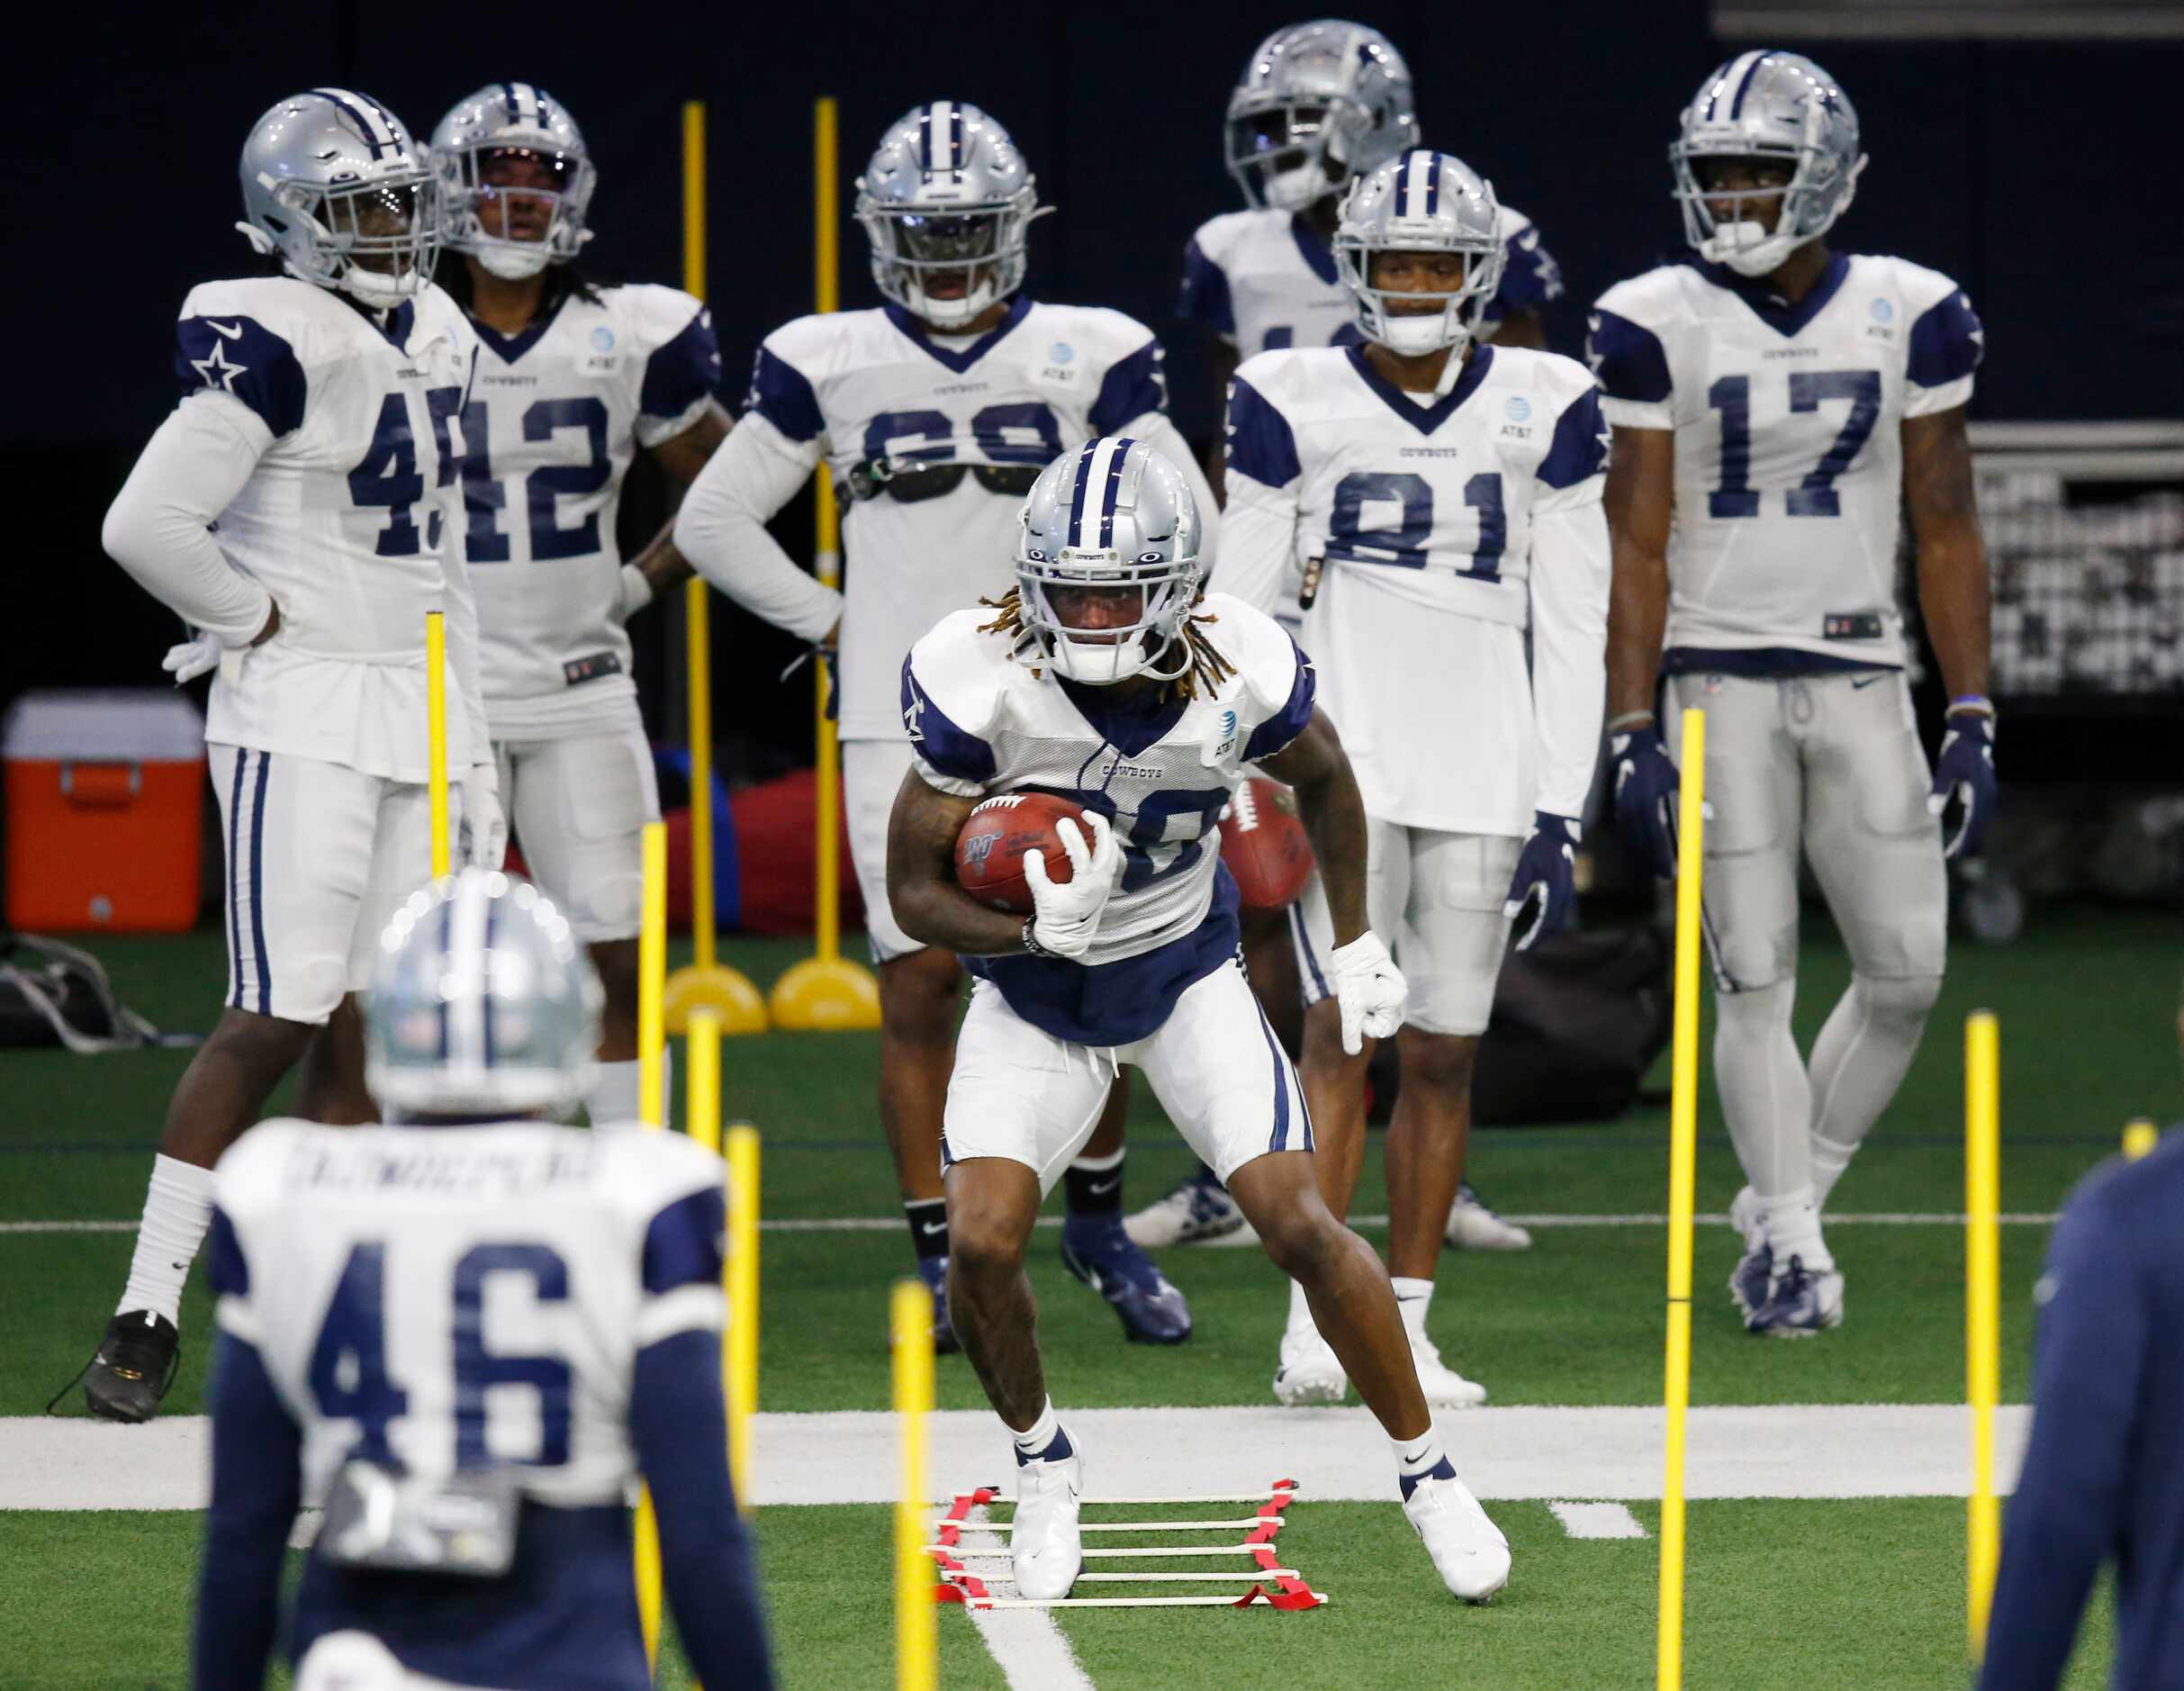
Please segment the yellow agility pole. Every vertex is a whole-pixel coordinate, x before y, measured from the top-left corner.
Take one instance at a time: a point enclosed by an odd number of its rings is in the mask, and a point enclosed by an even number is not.
[[[2137,1161],[2152,1152],[2159,1144],[2159,1130],[2152,1119],[2141,1117],[2129,1121],[2123,1131],[2122,1153],[2127,1161]]]
[[[1967,1531],[1968,1646],[1972,1662],[1981,1660],[2000,1547],[2000,1509],[1995,1488],[1995,1414],[1999,1393],[1999,1028],[1992,1012],[1976,1011],[1967,1020],[1965,1031],[1965,1135],[1967,1402],[1971,1412],[1972,1469]]]
[[[753,1506],[752,1422],[757,1407],[760,1321],[760,1135],[747,1123],[728,1127],[726,1141],[730,1195],[728,1252],[726,1268],[728,1316],[726,1379],[731,1473],[741,1509],[747,1514]]]
[[[675,972],[665,987],[665,1026],[672,1032],[688,1032],[691,1013],[702,1007],[716,1013],[723,1033],[738,1035],[765,1032],[767,1020],[763,999],[749,978],[717,961],[709,636],[709,589],[702,577],[693,576],[685,585],[686,660],[689,710],[691,881],[695,958],[691,964]],[[684,287],[696,298],[705,298],[707,265],[705,162],[706,108],[702,102],[690,101],[682,107]]]
[[[832,661],[822,652],[814,665],[817,727],[816,954],[787,970],[773,987],[769,1004],[776,1026],[799,1030],[873,1028],[880,1025],[877,981],[870,970],[841,957],[839,951],[839,753],[836,726],[827,713]],[[814,127],[816,311],[825,314],[838,310],[838,155],[836,104],[831,96],[815,101]],[[839,585],[842,570],[837,512],[827,465],[822,459],[816,478],[817,541],[814,573],[826,585]]]
[[[664,1040],[662,1010],[665,955],[666,881],[666,831],[664,823],[654,822],[643,829],[638,1035],[640,1072],[639,1118],[646,1130],[662,1130],[666,1121],[663,1073]],[[641,1490],[634,1528],[635,1580],[647,1666],[656,1661],[663,1589],[656,1518],[648,1486]]]
[[[1691,1370],[1691,1306],[1697,1091],[1706,724],[1703,710],[1690,708],[1683,712],[1674,962],[1666,1323],[1665,1370],[1665,1448],[1660,1532],[1656,1675],[1658,1691],[1675,1691],[1682,1684],[1685,1535],[1685,1439]]]
[[[437,880],[451,873],[451,835],[447,735],[444,612],[434,610],[427,612],[425,627],[428,720],[428,768],[431,875]]]
[[[937,1609],[933,1595],[934,1566],[924,1550],[929,1508],[925,1471],[927,1421],[934,1397],[931,1294],[919,1280],[898,1280],[891,1299],[893,1401],[900,1443],[900,1468],[895,1518],[897,1691],[939,1691]]]

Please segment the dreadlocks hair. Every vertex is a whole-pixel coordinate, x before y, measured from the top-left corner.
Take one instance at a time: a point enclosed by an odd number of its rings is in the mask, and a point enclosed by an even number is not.
[[[1200,626],[1217,623],[1218,615],[1209,611],[1195,611],[1186,622],[1183,632],[1191,663],[1187,669],[1166,683],[1164,692],[1169,699],[1197,699],[1201,684],[1209,698],[1223,682],[1236,673],[1233,665],[1221,653]],[[993,619],[979,626],[979,632],[1003,636],[1010,640],[1014,656],[1037,638],[1023,619],[1020,588],[1013,587],[997,599],[981,597],[979,602],[997,613]]]

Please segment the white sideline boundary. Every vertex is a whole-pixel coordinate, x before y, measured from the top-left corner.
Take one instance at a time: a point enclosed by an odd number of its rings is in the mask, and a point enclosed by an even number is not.
[[[1666,1214],[1636,1212],[1624,1214],[1503,1214],[1503,1220],[1529,1228],[1587,1227],[1665,1227]],[[888,1233],[899,1231],[904,1224],[899,1217],[761,1218],[760,1231],[782,1234]],[[134,1234],[140,1223],[126,1219],[32,1220],[0,1221],[0,1234]],[[1828,1225],[1964,1226],[1968,1218],[1962,1213],[1932,1212],[1830,1213]],[[2057,1213],[2007,1213],[1997,1217],[2003,1225],[2050,1226],[2059,1219]],[[1353,1228],[1383,1229],[1389,1224],[1386,1215],[1362,1215],[1349,1218]],[[1728,1227],[1730,1218],[1724,1213],[1696,1215],[1693,1219],[1698,1225]],[[1248,1235],[1230,1235],[1228,1239],[1207,1242],[1213,1249],[1232,1242],[1247,1246],[1257,1242]],[[1036,1225],[1050,1229],[1062,1225],[1060,1216],[1042,1216]]]
[[[1395,1500],[1399,1495],[1384,1433],[1362,1408],[1286,1409],[1276,1407],[1070,1409],[1063,1416],[1087,1449],[1089,1499],[1259,1494],[1278,1476],[1301,1481],[1300,1501]],[[1686,1491],[1692,1499],[1965,1497],[1971,1472],[1969,1411],[1962,1404],[1701,1406],[1690,1410]],[[1663,1409],[1653,1407],[1495,1406],[1442,1414],[1439,1424],[1450,1454],[1473,1491],[1485,1500],[1656,1501],[1662,1478]],[[206,1500],[210,1443],[203,1417],[169,1417],[135,1428],[71,1417],[0,1417],[0,1509],[200,1509]],[[880,1411],[755,1415],[752,1498],[759,1505],[889,1503],[893,1500],[899,1460],[894,1416]],[[940,1486],[971,1487],[1013,1468],[1005,1437],[990,1411],[938,1411],[929,1417],[928,1471]],[[2029,1407],[2006,1405],[1997,1414],[1998,1486],[2012,1489],[2030,1424]]]

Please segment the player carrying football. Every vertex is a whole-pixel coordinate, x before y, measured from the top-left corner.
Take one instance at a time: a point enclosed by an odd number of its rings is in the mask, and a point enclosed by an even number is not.
[[[1254,604],[1268,605],[1302,570],[1305,639],[1318,657],[1324,704],[1341,728],[1369,818],[1367,899],[1373,930],[1390,936],[1412,989],[1387,1153],[1390,1267],[1427,1398],[1439,1405],[1477,1404],[1485,1392],[1442,1362],[1424,1326],[1442,1237],[1464,1171],[1474,1060],[1490,1014],[1512,918],[1534,903],[1517,941],[1527,947],[1559,928],[1571,910],[1579,818],[1597,761],[1610,552],[1601,503],[1607,436],[1593,380],[1582,365],[1548,352],[1477,344],[1475,331],[1506,262],[1491,186],[1452,156],[1417,148],[1358,179],[1345,198],[1334,244],[1363,344],[1264,352],[1243,363],[1231,386],[1223,587]],[[1322,1190],[1335,1215],[1347,1214],[1364,1152],[1364,1053],[1349,1046],[1330,978],[1329,902],[1316,882],[1295,908],[1307,1004],[1302,1075],[1322,1143]],[[1302,1295],[1294,1297],[1274,1391],[1286,1405],[1341,1400],[1347,1382]]]
[[[1016,509],[1042,466],[1087,435],[1126,431],[1188,457],[1166,414],[1162,350],[1149,329],[1115,311],[1035,303],[1023,294],[1028,227],[1040,210],[1030,168],[1001,126],[976,106],[939,100],[917,107],[889,130],[860,180],[856,211],[869,239],[882,308],[799,318],[764,339],[743,419],[689,494],[675,529],[675,543],[707,578],[758,615],[815,641],[839,642],[840,717],[847,827],[878,972],[882,1017],[880,1106],[921,1272],[934,1289],[939,1339],[951,1349],[942,1294],[950,1236],[941,1185],[940,1138],[962,980],[953,954],[907,934],[890,909],[885,864],[888,814],[913,753],[897,700],[898,670],[913,641],[952,609],[1005,589]],[[1185,1300],[1122,1231],[1122,1093],[1068,1180],[1063,1262],[1109,1299],[1131,1338],[1173,1343],[1191,1331]],[[788,558],[765,529],[825,457],[843,502],[847,592],[821,585]]]
[[[570,924],[530,883],[469,868],[410,898],[386,931],[370,984],[367,1077],[395,1125],[330,1128],[284,1119],[251,1130],[219,1162],[210,1261],[220,1331],[211,1389],[212,1481],[193,1650],[196,1686],[260,1686],[279,1631],[297,1668],[297,1691],[395,1691],[401,1686],[650,1686],[631,1568],[627,1489],[640,1473],[652,1482],[665,1590],[690,1668],[710,1686],[762,1687],[772,1682],[750,1541],[729,1486],[720,1361],[725,1171],[718,1157],[676,1134],[593,1134],[554,1124],[591,1092],[601,991]],[[282,1629],[284,1546],[303,1501],[322,1512]]]
[[[642,829],[660,810],[632,670],[627,618],[688,571],[664,531],[627,566],[617,549],[616,518],[625,476],[639,448],[652,455],[675,492],[687,488],[728,430],[717,394],[720,362],[709,312],[689,294],[657,285],[594,286],[576,268],[597,175],[574,118],[543,88],[504,81],[458,101],[436,129],[432,148],[455,262],[442,271],[482,343],[477,377],[464,415],[465,546],[478,600],[483,685],[504,801],[527,864],[590,948],[607,990],[601,1058],[588,1114],[598,1123],[637,1118],[636,1002]]]
[[[1752,1333],[1807,1335],[1842,1321],[1844,1284],[1820,1229],[1825,1199],[1902,1080],[1942,981],[1946,904],[1944,841],[1934,819],[1954,796],[1963,808],[1946,855],[1976,854],[1995,803],[1988,571],[1976,514],[1964,415],[1984,338],[1967,297],[1949,278],[1900,258],[1835,254],[1825,242],[1864,170],[1855,111],[1827,72],[1799,54],[1750,50],[1710,72],[1684,112],[1671,158],[1692,257],[1617,285],[1598,301],[1588,349],[1614,430],[1605,499],[1615,547],[1608,700],[1620,827],[1659,876],[1674,875],[1676,772],[1654,703],[1664,675],[1671,706],[1707,711],[1705,899],[1716,950],[1716,1081],[1747,1184],[1733,1207],[1746,1245],[1730,1289]],[[1843,934],[1853,980],[1818,1033],[1807,1072],[1791,1034],[1801,846]],[[1951,700],[1938,767],[1930,778],[1913,717],[1894,583],[1901,504],[1911,519],[1922,611]]]
[[[1015,1442],[1018,1473],[1013,1573],[1024,1596],[1060,1597],[1079,1573],[1083,1456],[1048,1398],[1024,1254],[1043,1194],[1090,1135],[1120,1065],[1139,1067],[1186,1139],[1226,1183],[1274,1261],[1294,1279],[1394,1449],[1406,1509],[1450,1591],[1477,1601],[1507,1580],[1509,1548],[1442,1452],[1385,1271],[1369,1247],[1327,1212],[1313,1177],[1312,1119],[1293,1070],[1252,997],[1237,954],[1236,888],[1210,844],[1220,811],[1253,763],[1293,788],[1325,873],[1335,945],[1328,959],[1347,1046],[1393,1034],[1403,1019],[1403,979],[1366,922],[1366,810],[1333,727],[1316,707],[1313,668],[1272,619],[1224,593],[1202,598],[1198,504],[1185,472],[1143,441],[1106,436],[1057,458],[1037,479],[1022,511],[1014,589],[996,604],[953,613],[919,641],[902,667],[900,693],[914,759],[894,803],[886,850],[892,909],[907,933],[965,957],[977,977],[949,1083],[943,1144],[952,1253],[947,1287],[958,1336]],[[1031,852],[1022,866],[1036,906],[1029,920],[990,908],[957,883],[954,847],[967,818],[988,794],[1029,790],[1056,793],[1083,806],[1085,826],[1055,825],[1071,872]]]
[[[246,233],[269,274],[200,285],[182,304],[175,363],[183,399],[146,448],[105,520],[105,549],[200,633],[167,659],[181,681],[217,667],[205,723],[209,758],[225,832],[230,971],[225,1009],[178,1084],[165,1122],[126,1290],[84,1381],[93,1413],[133,1423],[150,1417],[173,1378],[179,1296],[210,1217],[212,1167],[347,996],[365,984],[380,931],[402,899],[429,873],[425,617],[443,609],[451,671],[448,735],[470,860],[497,866],[505,839],[479,681],[475,613],[459,544],[461,424],[477,343],[461,312],[430,280],[438,238],[436,188],[424,155],[393,113],[367,96],[327,87],[280,101],[251,128],[239,161]],[[320,1120],[360,1120],[368,1110],[361,1070],[339,1043],[308,1068],[298,1110]]]

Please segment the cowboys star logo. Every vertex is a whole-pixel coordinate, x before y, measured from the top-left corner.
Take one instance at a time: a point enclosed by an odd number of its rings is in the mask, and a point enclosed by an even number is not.
[[[190,360],[206,387],[234,393],[234,379],[248,372],[248,366],[226,361],[222,343],[216,339],[207,358]]]

